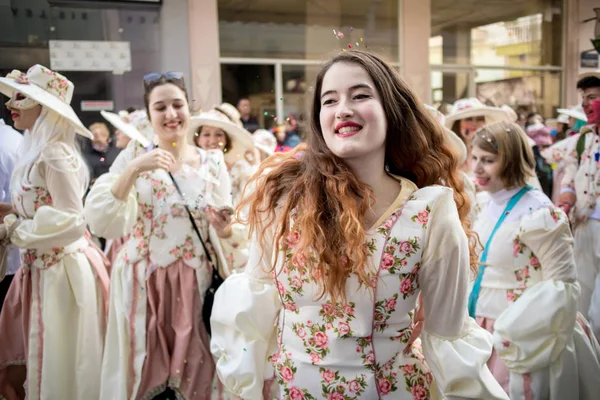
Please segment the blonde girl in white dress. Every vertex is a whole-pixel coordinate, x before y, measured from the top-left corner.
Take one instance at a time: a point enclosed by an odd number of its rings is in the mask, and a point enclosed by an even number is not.
[[[494,353],[488,364],[494,375],[512,399],[596,399],[600,390],[600,369],[598,344],[588,324],[577,311],[580,288],[577,281],[573,251],[573,239],[567,217],[543,192],[526,185],[526,181],[534,172],[534,156],[520,127],[516,123],[501,122],[486,126],[476,133],[472,142],[472,166],[478,186],[488,193],[485,197],[480,194],[481,210],[473,227],[485,246],[480,259],[481,265],[469,301],[469,311],[480,325],[494,334]]]

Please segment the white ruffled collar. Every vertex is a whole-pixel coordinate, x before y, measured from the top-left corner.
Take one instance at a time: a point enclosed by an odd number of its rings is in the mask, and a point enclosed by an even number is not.
[[[507,203],[510,199],[511,198],[523,188],[521,187],[516,187],[518,188],[510,189],[511,190],[503,189],[498,191],[494,193],[490,193],[491,200],[494,204],[499,205],[503,205]]]

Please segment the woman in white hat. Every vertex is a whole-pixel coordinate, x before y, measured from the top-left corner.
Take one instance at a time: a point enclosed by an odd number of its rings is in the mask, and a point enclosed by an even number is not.
[[[467,163],[468,151],[464,141],[456,133],[445,126],[446,122],[446,118],[442,113],[431,106],[425,105],[426,108],[437,122],[444,127],[450,146],[454,152],[458,160],[458,165],[462,166]],[[465,186],[464,190],[470,201],[470,211],[469,216],[472,222],[475,218],[476,196],[476,188],[471,179],[464,170],[461,170],[462,179]]]
[[[234,205],[238,203],[243,190],[246,183],[256,170],[257,156],[251,134],[236,122],[235,116],[226,113],[219,107],[192,117],[192,123],[196,128],[194,133],[196,146],[208,150],[220,150],[224,152],[225,161],[232,180],[232,195]]]
[[[581,128],[587,124],[588,119],[584,110],[581,104],[577,105],[567,109],[560,108],[556,110],[560,115],[564,115],[568,117],[568,123],[570,130],[567,136],[572,136],[577,133],[578,133]]]
[[[243,128],[236,108],[223,102],[223,104],[192,118],[196,146],[206,150],[218,150],[224,153],[225,160],[232,184],[232,196],[234,208],[240,202],[247,182],[256,171],[259,158],[259,154],[254,145],[252,135]],[[248,233],[245,226],[235,222],[232,226],[232,237],[220,241],[227,258],[227,276],[245,268],[248,257]]]
[[[102,295],[107,293],[108,279],[101,255],[85,235],[86,229],[82,200],[89,181],[89,172],[76,146],[76,133],[91,138],[91,134],[82,124],[69,104],[75,87],[67,78],[40,65],[34,65],[26,74],[15,70],[0,81],[0,91],[11,98],[7,104],[17,128],[27,130],[22,153],[11,180],[13,206],[18,213],[6,216],[0,228],[0,239],[7,239],[21,249],[22,265],[14,279],[0,318],[0,398],[24,398],[23,388],[29,399],[98,399],[103,342],[104,313]],[[26,366],[26,383],[23,387],[24,376],[22,366]]]
[[[446,116],[446,127],[449,128],[465,141],[468,149],[475,131],[484,125],[499,121],[509,119],[511,116],[507,111],[499,107],[486,106],[478,98],[464,98],[456,101],[453,105],[451,113]]]
[[[231,188],[222,152],[201,150],[190,142],[190,110],[182,73],[169,72],[165,74],[152,73],[144,77],[146,111],[153,128],[155,146],[133,141],[120,154],[108,173],[99,178],[87,197],[85,211],[92,233],[112,240],[130,234],[124,249],[120,251],[112,271],[111,301],[101,381],[100,400],[169,398],[206,400],[210,398],[215,368],[209,349],[209,315],[212,308],[212,295],[220,281],[218,268],[226,263],[218,240],[230,236]]]

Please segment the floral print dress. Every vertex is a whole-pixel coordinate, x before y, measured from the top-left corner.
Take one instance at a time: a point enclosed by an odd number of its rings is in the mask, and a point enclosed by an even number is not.
[[[402,184],[402,189],[395,203],[368,234],[367,246],[371,255],[371,285],[361,287],[355,274],[347,278],[346,302],[333,304],[327,296],[315,301],[317,277],[301,258],[294,263],[289,254],[300,239],[302,232],[292,231],[287,238],[286,252],[281,254],[275,270],[271,272],[274,255],[273,232],[266,232],[265,243],[253,242],[246,272],[231,276],[218,291],[212,321],[213,336],[210,348],[216,358],[219,378],[229,390],[244,399],[259,399],[265,380],[276,373],[283,399],[424,399],[454,396],[468,398],[507,399],[485,365],[491,351],[491,336],[467,317],[466,303],[469,271],[467,239],[462,229],[451,190],[443,187],[429,187],[418,190],[412,182],[398,177]],[[425,328],[418,340],[404,352],[412,332],[411,321],[419,293],[424,297]]]
[[[13,367],[24,365],[27,369],[26,393],[28,399],[92,399],[98,398],[105,322],[104,297],[108,290],[108,277],[102,255],[86,236],[86,225],[83,215],[82,199],[85,189],[87,169],[73,147],[56,141],[48,145],[29,169],[26,177],[19,187],[12,187],[12,202],[22,220],[10,238],[12,243],[20,248],[21,265],[13,281],[0,317],[0,399],[17,399],[18,388],[13,387],[9,378]],[[8,215],[3,221],[8,226],[17,223],[16,215]]]
[[[600,350],[598,344],[587,322],[577,312],[580,288],[576,278],[572,236],[567,218],[561,210],[554,207],[549,198],[540,190],[529,190],[507,216],[491,242],[476,309],[477,322],[493,333],[495,350],[489,362],[490,369],[512,399],[595,399],[600,388]],[[474,227],[482,243],[486,243],[492,230],[511,197],[519,191],[520,187],[487,195]],[[574,369],[578,373],[569,373],[568,369]]]
[[[185,204],[189,207],[213,259],[222,266],[225,261],[216,232],[209,224],[202,210],[207,205],[217,208],[231,205],[230,184],[222,152],[198,149],[200,165],[185,165],[173,175],[183,194],[183,198],[177,191],[167,172],[161,169],[141,173],[127,199],[121,202],[112,195],[112,187],[129,162],[146,151],[142,146],[133,141],[118,157],[108,173],[99,178],[87,197],[85,213],[93,233],[105,238],[119,238],[129,234],[125,247],[119,253],[111,274],[112,286],[106,347],[102,371],[100,399],[151,399],[169,387],[182,399],[211,399],[214,365],[210,355],[208,337],[202,318],[202,305],[205,294],[211,283],[211,269],[199,239],[190,222]]]

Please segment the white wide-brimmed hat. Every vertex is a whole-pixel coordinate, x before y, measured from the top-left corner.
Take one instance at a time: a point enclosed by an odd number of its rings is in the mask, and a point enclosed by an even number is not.
[[[126,115],[118,115],[111,112],[101,111],[101,115],[118,130],[119,130],[133,140],[137,141],[145,147],[149,147],[152,143],[154,136],[154,132],[145,110],[138,110]]]
[[[466,146],[464,142],[456,133],[449,129],[445,125],[445,117],[440,111],[429,105],[425,105],[426,108],[437,122],[443,127],[448,136],[452,147],[458,156],[459,160],[459,164],[464,164],[467,159],[467,154],[468,154]]]
[[[14,93],[18,92],[65,118],[77,133],[90,139],[93,139],[93,135],[82,123],[70,105],[74,90],[74,84],[64,76],[41,65],[37,64],[29,69],[26,74],[18,70],[14,70],[5,77],[0,79],[0,92],[7,96],[12,98]],[[6,104],[11,107],[12,99]]]
[[[235,124],[243,128],[243,123],[241,119],[241,115],[236,107],[229,103],[224,102],[221,105],[213,107],[218,111],[224,114]]]
[[[487,124],[505,120],[511,120],[511,115],[501,108],[488,106],[484,105],[481,101],[476,98],[464,98],[456,101],[453,106],[451,113],[446,118],[445,126],[451,128],[456,121],[468,118],[480,116],[484,116]]]
[[[517,122],[518,118],[518,116],[515,110],[510,106],[505,104],[500,107],[503,111],[505,111],[507,115],[510,122]]]
[[[269,155],[274,155],[277,145],[277,140],[272,132],[265,129],[258,129],[252,134],[252,138],[256,147],[260,150]]]
[[[600,79],[600,69],[594,71],[586,72],[579,74],[577,80],[578,82],[585,78],[591,77],[595,77],[599,79]]]
[[[190,128],[193,136],[203,126],[209,126],[221,129],[227,134],[231,142],[231,148],[224,154],[225,160],[229,163],[235,163],[241,158],[245,158],[246,152],[254,150],[255,146],[250,133],[242,127],[237,125],[228,118],[226,114],[215,109],[191,117]]]
[[[568,109],[564,109],[560,108],[556,110],[560,114],[577,119],[582,121],[587,122],[587,117],[583,109],[582,105],[577,105]]]

